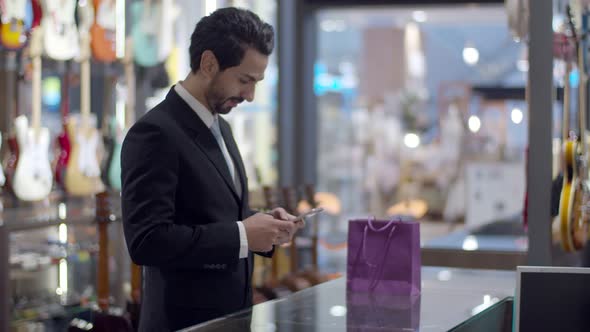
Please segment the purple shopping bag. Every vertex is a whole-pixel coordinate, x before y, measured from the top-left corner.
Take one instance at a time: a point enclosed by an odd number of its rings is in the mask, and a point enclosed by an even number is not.
[[[421,265],[419,223],[397,220],[383,221],[385,220],[368,219],[350,220],[348,232],[347,283],[347,290],[351,292],[375,292],[396,295],[415,295],[421,292]]]

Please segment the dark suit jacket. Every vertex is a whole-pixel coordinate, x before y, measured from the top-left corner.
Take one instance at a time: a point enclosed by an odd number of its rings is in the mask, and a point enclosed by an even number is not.
[[[144,276],[140,325],[141,331],[161,331],[176,330],[240,310],[252,304],[251,278],[253,266],[252,252],[246,259],[239,259],[240,238],[236,221],[242,221],[253,214],[248,205],[247,181],[242,160],[228,123],[220,118],[220,128],[230,154],[236,166],[242,189],[241,198],[237,193],[223,155],[213,135],[199,117],[172,88],[165,100],[141,118],[127,133],[122,150],[122,207],[124,231],[129,252],[134,263],[144,266]]]

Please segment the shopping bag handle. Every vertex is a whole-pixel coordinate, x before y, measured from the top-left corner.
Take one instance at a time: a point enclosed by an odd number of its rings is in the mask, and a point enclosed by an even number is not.
[[[386,224],[383,227],[379,228],[374,226],[376,225],[373,225],[373,222],[377,220],[377,218],[373,217],[373,219],[369,218],[366,220],[368,220],[367,224],[372,231],[377,233],[381,232],[385,230],[396,222],[393,218]],[[391,234],[395,228],[394,226],[391,230],[389,235],[391,235]],[[401,221],[401,219],[397,221]]]
[[[371,230],[375,232],[380,232],[385,230],[396,221],[392,218],[387,224],[380,228],[378,228],[373,225],[373,221],[376,221],[376,217],[375,219],[374,215],[372,221],[371,218],[368,218],[368,225]],[[401,221],[401,218],[398,220]],[[393,230],[392,228],[392,230],[391,233]],[[395,228],[394,226],[393,228]]]
[[[366,253],[366,246],[368,231],[370,229],[376,232],[381,232],[385,230],[396,221],[392,218],[387,224],[380,228],[375,227],[372,222],[377,219],[374,216],[373,219],[369,218],[367,224],[364,228],[362,241],[360,250],[357,253],[355,261],[355,265],[356,267],[361,252],[362,258],[365,264],[370,268],[378,268],[374,273],[371,273],[369,289],[370,291],[374,291],[381,278],[387,254],[389,251],[392,240],[393,234],[397,226],[395,225],[391,228],[386,241],[386,247],[382,254],[382,258],[380,264],[371,264],[368,259]]]
[[[392,218],[387,224],[380,228],[376,228],[373,224],[371,218],[368,218],[367,226],[364,227],[362,243],[361,249],[362,251],[362,256],[366,264],[371,267],[376,267],[380,265],[376,264],[371,264],[368,259],[366,253],[366,247],[368,231],[370,229],[375,232],[381,232],[387,229],[391,225],[395,222]],[[381,265],[384,263],[386,254],[388,253],[392,237],[395,230],[397,226],[392,226],[387,238],[385,251],[384,251],[382,260]],[[372,220],[377,220],[374,216]]]

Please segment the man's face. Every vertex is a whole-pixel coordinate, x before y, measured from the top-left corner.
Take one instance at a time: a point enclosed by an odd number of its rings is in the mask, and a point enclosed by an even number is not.
[[[209,107],[214,113],[223,114],[229,113],[232,109],[245,100],[249,102],[253,101],[255,92],[256,83],[260,81],[264,78],[264,73],[268,63],[268,56],[264,55],[252,48],[248,48],[241,63],[237,66],[228,68],[223,71],[218,71],[214,76],[205,95]]]

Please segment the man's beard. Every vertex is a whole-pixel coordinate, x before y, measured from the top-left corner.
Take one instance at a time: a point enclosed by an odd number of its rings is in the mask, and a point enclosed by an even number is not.
[[[233,102],[237,105],[243,102],[244,98],[238,97],[227,97],[223,96],[221,90],[217,86],[217,80],[213,80],[209,89],[206,95],[207,102],[210,108],[214,114],[228,114],[234,106],[224,106],[225,103],[229,102]]]

